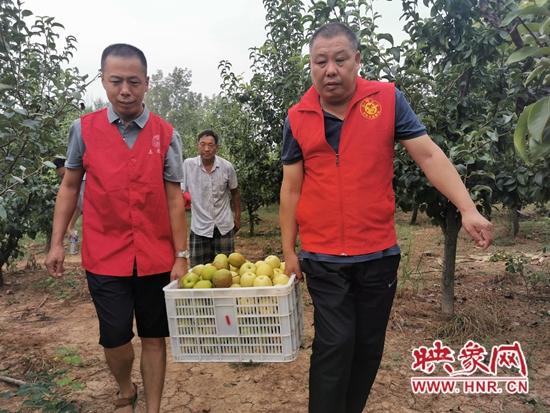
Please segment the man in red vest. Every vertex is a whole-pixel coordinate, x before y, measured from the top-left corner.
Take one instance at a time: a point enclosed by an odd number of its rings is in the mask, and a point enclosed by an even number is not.
[[[84,115],[73,123],[70,130],[65,175],[59,190],[55,208],[51,247],[46,260],[48,271],[53,277],[60,277],[64,270],[63,236],[76,205],[82,176],[86,172],[87,179],[84,201],[82,263],[86,271],[88,285],[99,319],[100,343],[103,347],[107,363],[120,389],[114,401],[116,412],[131,412],[137,400],[137,386],[130,380],[134,354],[132,343],[134,313],[141,344],[141,370],[148,412],[159,412],[165,375],[166,355],[165,337],[169,335],[164,297],[162,287],[187,273],[188,265],[186,219],[180,185],[183,176],[181,140],[170,124],[148,110],[142,102],[148,89],[147,62],[142,51],[128,44],[114,44],[104,50],[101,59],[101,77],[110,105],[106,108]]]
[[[477,210],[454,167],[438,146],[433,142],[401,93],[391,83],[368,81],[358,77],[360,62],[359,44],[354,32],[341,23],[329,23],[316,31],[309,44],[311,73],[313,85],[296,105],[290,109],[285,123],[283,142],[283,180],[281,189],[280,218],[283,251],[287,273],[302,278],[302,271],[307,274],[307,286],[313,301],[315,334],[312,351],[309,384],[309,412],[314,413],[362,413],[381,361],[387,324],[394,297],[400,254],[394,227],[394,195],[392,187],[394,141],[399,140],[436,188],[460,210],[464,228],[480,247],[487,248],[492,240],[492,226]],[[301,243],[300,257],[294,252],[298,232]]]

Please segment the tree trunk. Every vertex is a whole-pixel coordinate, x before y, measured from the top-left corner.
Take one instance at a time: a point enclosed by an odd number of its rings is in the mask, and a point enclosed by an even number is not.
[[[0,289],[4,285],[2,269],[17,248],[19,240],[21,236],[11,233],[8,238],[4,244],[0,245]]]
[[[250,236],[254,236],[254,228],[255,222],[254,224],[255,219],[254,212],[252,208],[251,207],[247,207],[247,211],[249,219],[249,234]]]
[[[514,238],[516,237],[519,231],[519,217],[518,208],[514,207],[509,208],[509,214],[511,229],[511,233]]]
[[[460,215],[454,206],[450,202],[447,209],[443,231],[444,233],[444,258],[441,282],[442,294],[442,312],[444,317],[451,318],[454,314],[454,283],[455,273],[456,253],[458,233],[461,227]]]
[[[418,203],[415,203],[413,207],[412,214],[409,224],[412,225],[417,225],[417,220],[418,212],[419,208]]]

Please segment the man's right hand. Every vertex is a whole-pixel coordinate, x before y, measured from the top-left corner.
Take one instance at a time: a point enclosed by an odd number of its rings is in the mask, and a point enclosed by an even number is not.
[[[297,280],[302,280],[303,276],[296,253],[290,253],[288,254],[284,254],[285,266],[285,274],[289,276],[290,276],[295,273]]]
[[[45,262],[46,267],[50,275],[57,278],[63,276],[64,271],[64,267],[63,262],[64,262],[65,254],[64,248],[61,244],[61,246],[52,246],[49,251],[47,256]]]

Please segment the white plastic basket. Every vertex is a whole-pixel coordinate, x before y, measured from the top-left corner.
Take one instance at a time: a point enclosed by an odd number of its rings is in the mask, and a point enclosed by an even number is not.
[[[177,362],[287,362],[295,359],[302,341],[303,329],[303,307],[300,283],[292,276],[288,284],[283,286],[266,287],[192,289],[177,289],[177,280],[164,287],[173,359]]]

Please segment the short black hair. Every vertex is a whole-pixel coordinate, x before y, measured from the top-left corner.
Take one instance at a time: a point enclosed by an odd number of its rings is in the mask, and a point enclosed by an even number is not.
[[[137,57],[141,63],[144,68],[145,74],[147,74],[147,61],[143,52],[138,48],[134,46],[128,44],[122,43],[117,43],[110,45],[104,49],[101,58],[101,70],[103,71],[107,57],[112,56],[127,58]]]
[[[202,137],[207,136],[211,136],[214,138],[216,146],[217,144],[218,146],[218,137],[216,133],[214,131],[210,130],[204,130],[198,134],[197,141],[199,141]]]
[[[53,162],[57,169],[64,167],[65,167],[65,159],[63,158],[58,157],[54,159]]]
[[[318,37],[329,38],[333,38],[340,35],[343,35],[347,37],[354,52],[359,50],[359,41],[355,33],[346,25],[340,22],[330,22],[322,26],[317,29],[312,36],[309,43],[310,51],[315,41]]]

